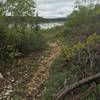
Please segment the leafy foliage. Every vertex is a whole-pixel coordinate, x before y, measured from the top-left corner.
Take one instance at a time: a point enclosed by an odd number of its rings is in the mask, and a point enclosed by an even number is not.
[[[99,14],[95,13],[100,9],[98,5],[95,5],[94,8],[92,8],[81,6],[81,8],[77,10],[73,10],[75,11],[70,15],[69,14],[68,20],[65,25],[66,27],[66,28],[63,35],[64,35],[65,39],[66,42],[70,41],[78,43],[76,42],[80,41],[84,41],[87,37],[93,33],[100,34],[100,26],[99,28],[100,24],[100,19],[99,21],[100,14],[98,13]],[[71,39],[67,41],[68,38],[66,37],[71,37],[68,39]]]
[[[7,0],[3,2],[1,7],[0,8],[0,42],[0,52],[1,56],[0,61],[2,64],[0,65],[3,69],[3,66],[10,65],[8,66],[12,65],[13,67],[13,64],[16,59],[16,55],[21,54],[20,56],[26,56],[32,54],[38,54],[42,52],[45,48],[46,46],[46,42],[43,36],[38,31],[40,28],[38,24],[38,18],[35,18],[35,22],[32,24],[33,26],[28,27],[28,25],[25,21],[25,19],[32,18],[34,17],[35,11],[35,4],[34,0]],[[18,20],[15,21],[14,25],[12,25],[12,23],[10,28],[10,24],[6,22],[5,17],[8,15],[12,16],[10,17],[23,18],[20,20],[22,20],[20,24]],[[36,17],[38,17],[37,15]]]
[[[98,4],[94,5],[89,5],[87,6],[79,5],[78,9],[73,12],[68,18],[68,20],[65,25],[66,28],[63,35],[64,42],[62,42],[63,51],[63,55],[66,60],[65,59],[66,64],[65,67],[67,67],[68,73],[67,73],[69,80],[67,81],[67,85],[69,84],[73,84],[73,83],[78,81],[82,79],[95,74],[100,73],[100,67],[99,69],[100,61],[100,26],[100,19],[99,21],[100,16],[99,9],[100,9],[100,5]],[[84,88],[81,88],[76,92],[80,93],[80,91]],[[92,94],[91,97],[89,94],[88,98],[91,98]],[[87,97],[85,100],[88,100]],[[95,94],[94,97],[95,98],[96,98]],[[74,92],[76,93],[75,90]],[[85,99],[81,99],[83,100]]]
[[[71,47],[67,45],[68,46],[64,46],[63,44],[63,52],[65,56],[66,54],[66,58],[69,59],[71,57],[75,56],[76,54],[77,53],[89,46],[93,46],[97,43],[95,42],[100,42],[100,36],[95,34],[90,35],[88,38],[87,38],[85,43],[81,43],[80,41],[72,46]]]
[[[15,57],[14,56],[16,51],[13,45],[12,46],[12,42],[11,44],[10,42],[7,35],[8,35],[7,29],[5,28],[0,27],[0,68],[3,67],[7,67],[12,66],[12,65],[14,62]]]
[[[59,63],[56,69],[53,69],[49,78],[50,78],[46,83],[44,91],[43,100],[49,100],[53,99],[54,93],[55,95],[57,88],[59,92],[59,88],[65,86],[66,88],[66,84],[68,87],[69,85],[79,81],[80,80],[95,74],[100,73],[100,33],[100,15],[99,11],[100,9],[100,5],[98,4],[96,4],[95,6],[94,1],[92,5],[92,1],[94,0],[76,0],[79,1],[84,1],[79,4],[78,3],[78,8],[74,10],[72,14],[68,16],[67,22],[66,22],[64,27],[65,29],[63,33],[63,35],[61,39],[62,52],[62,56],[64,57],[59,58],[60,60],[53,63]],[[99,93],[92,93],[81,100],[96,100],[97,98],[96,94],[97,95],[100,95]],[[75,93],[75,97],[76,96],[82,92],[85,91],[88,86],[82,86],[84,87],[80,87],[80,88],[73,91],[73,97]],[[88,5],[87,4],[84,6],[85,3],[82,3],[85,1],[87,1]],[[52,66],[55,67],[55,65]],[[61,62],[59,61],[62,60]],[[61,68],[60,70],[58,69]],[[68,99],[70,98],[65,98]],[[57,74],[56,72],[57,70]],[[63,80],[64,82],[62,82]],[[65,81],[64,80],[65,78]],[[98,89],[98,86],[97,87]]]
[[[44,38],[40,33],[36,33],[33,31],[31,31],[27,29],[24,33],[19,32],[15,32],[11,34],[9,35],[11,35],[10,39],[13,43],[16,50],[17,48],[17,51],[25,55],[27,55],[33,53],[38,53],[44,50],[46,46],[46,42]]]
[[[20,0],[22,1],[18,0],[6,0],[3,5],[3,15],[11,14],[13,16],[33,16],[34,14],[34,10],[35,12],[34,8],[35,8],[34,4],[34,0]]]

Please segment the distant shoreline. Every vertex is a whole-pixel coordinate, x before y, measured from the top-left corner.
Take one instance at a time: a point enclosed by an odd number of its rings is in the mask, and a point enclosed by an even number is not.
[[[42,21],[47,23],[58,22],[63,22],[68,18],[42,18],[41,23]]]
[[[35,17],[29,17],[15,16],[17,17],[9,16],[5,16],[4,18],[6,23],[7,21],[8,24],[17,23],[15,22],[20,23],[25,23],[32,24],[36,22],[41,23],[49,23],[60,22],[64,22],[64,21],[68,19],[66,18],[49,18]]]

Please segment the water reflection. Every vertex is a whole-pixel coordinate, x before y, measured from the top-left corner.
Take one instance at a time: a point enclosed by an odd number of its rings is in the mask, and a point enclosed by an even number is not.
[[[40,24],[41,29],[49,29],[57,26],[61,26],[65,23],[63,22],[55,22],[53,23],[44,23]]]

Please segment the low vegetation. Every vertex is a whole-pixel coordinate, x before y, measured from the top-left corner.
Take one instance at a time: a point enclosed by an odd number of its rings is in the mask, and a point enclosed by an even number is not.
[[[21,100],[27,96],[27,93],[29,93],[29,98],[33,98],[33,91],[35,89],[30,89],[32,93],[31,97],[26,85],[29,83],[33,85],[30,80],[37,85],[37,80],[34,78],[37,78],[41,84],[37,90],[42,93],[36,93],[36,96],[40,96],[42,100],[64,100],[68,99],[68,100],[72,99],[77,100],[100,100],[100,80],[91,81],[84,85],[79,86],[79,87],[74,89],[70,92],[69,92],[59,99],[56,98],[56,94],[58,94],[63,88],[67,88],[72,85],[83,80],[90,78],[97,75],[100,71],[100,4],[91,0],[77,0],[74,10],[68,17],[64,25],[49,29],[40,29],[38,17],[38,12],[35,17],[35,4],[33,0],[22,0],[21,2],[16,0],[8,0],[0,4],[0,11],[0,75],[4,74],[3,75],[5,79],[0,79],[0,99],[6,99],[10,100],[9,97],[13,100]],[[52,62],[54,54],[49,52],[50,48],[47,48],[51,45],[55,51],[57,47],[61,49],[57,51],[61,54]],[[14,23],[10,23],[5,20],[5,16],[7,18],[8,13],[15,18],[13,22]],[[29,24],[26,23],[29,19],[26,18],[35,18],[33,23]],[[37,67],[40,66],[40,72],[38,77],[38,72]],[[41,76],[45,76],[47,80],[39,78]],[[46,64],[48,69],[43,70]],[[48,64],[48,59],[53,63]],[[4,93],[9,95],[5,97]],[[20,22],[18,18],[22,18]],[[7,93],[11,90],[11,94]],[[8,88],[11,88],[8,92]],[[48,73],[50,69],[50,74]],[[51,67],[47,66],[51,65]],[[91,86],[93,87],[91,90]],[[44,21],[45,23],[45,18]],[[54,19],[57,20],[59,19]],[[42,70],[41,68],[42,65]]]
[[[39,57],[42,56],[44,51],[46,50],[47,46],[46,40],[44,36],[39,32],[40,28],[38,24],[38,22],[37,17],[34,22],[34,23],[31,24],[29,28],[28,25],[25,21],[24,19],[20,22],[16,19],[14,23],[9,23],[5,20],[5,16],[9,16],[6,14],[10,13],[11,15],[11,16],[20,18],[20,16],[23,16],[23,18],[30,17],[34,17],[35,12],[34,8],[35,8],[33,0],[27,0],[29,1],[23,0],[20,2],[21,1],[6,0],[8,1],[3,2],[2,6],[0,6],[0,75],[2,75],[4,79],[1,79],[1,76],[0,79],[0,99],[8,99],[10,96],[11,100],[22,100],[22,95],[19,96],[18,93],[22,94],[23,91],[24,96],[26,95],[24,91],[25,91],[27,82],[29,81],[33,72],[36,71],[39,61]],[[12,90],[13,92],[13,93],[11,92]],[[4,88],[5,86],[5,90]],[[16,5],[17,4],[19,5]],[[23,9],[24,8],[26,9]]]
[[[53,100],[53,99],[58,91],[63,87],[66,87],[90,76],[100,73],[100,67],[99,69],[100,59],[100,32],[99,28],[100,24],[100,19],[99,21],[100,14],[99,9],[100,11],[100,5],[98,4],[90,6],[92,5],[85,6],[81,5],[76,5],[78,6],[78,10],[75,9],[72,14],[68,16],[67,21],[64,26],[64,31],[63,31],[60,39],[62,50],[62,56],[58,58],[60,60],[55,60],[50,72],[50,76],[44,87],[43,100]],[[80,92],[81,94],[84,90],[86,93],[86,89],[90,86],[87,85],[82,87],[81,87],[71,92],[74,94],[71,94],[70,92],[70,96],[66,94],[65,98],[68,99],[73,97],[74,98],[78,95],[80,95],[78,99],[74,99],[77,100],[98,100],[100,92],[93,93],[95,92],[93,92],[87,95],[83,95],[81,98]],[[95,90],[95,91],[99,91],[98,90],[99,87],[97,83]],[[61,100],[64,100],[63,96]]]
[[[1,56],[0,57],[1,67],[3,66],[3,67],[7,65],[8,66],[12,66],[13,61],[15,58],[15,61],[17,56],[21,57],[25,56],[25,57],[31,54],[36,54],[34,53],[38,54],[40,53],[45,49],[46,45],[46,41],[44,37],[43,37],[41,33],[38,32],[39,28],[38,24],[35,24],[38,23],[36,19],[35,23],[32,24],[35,26],[32,28],[27,27],[27,24],[23,22],[19,23],[20,22],[16,20],[14,25],[10,25],[10,24],[6,22],[6,25],[5,22],[6,21],[4,15],[6,11],[5,7],[9,9],[9,13],[12,13],[12,16],[17,16],[18,14],[18,13],[14,8],[13,10],[13,6],[10,10],[8,6],[17,2],[10,1],[12,2],[8,1],[10,2],[6,2],[5,1],[4,6],[1,7],[1,11],[2,11],[1,15],[0,26],[0,52]],[[28,5],[27,4],[27,8],[22,11],[20,11],[18,10],[21,15],[23,15],[24,12],[28,14],[26,15],[29,16],[33,16],[29,13],[27,13]],[[32,14],[33,12],[34,14],[33,10],[31,11],[32,4],[31,7],[30,6],[29,10]],[[24,2],[25,1],[21,2],[24,3]],[[21,6],[20,4],[19,6]],[[31,4],[31,1],[30,2]],[[17,6],[16,7],[17,9]],[[33,7],[34,9],[34,6]]]

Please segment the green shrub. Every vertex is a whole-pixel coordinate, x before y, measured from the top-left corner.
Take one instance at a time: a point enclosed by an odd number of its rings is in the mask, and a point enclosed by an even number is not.
[[[46,48],[46,42],[44,38],[40,33],[36,33],[33,31],[31,31],[27,29],[27,31],[25,30],[23,34],[21,31],[17,32],[10,33],[10,39],[13,43],[15,47],[16,50],[24,55],[27,55],[33,53],[38,53],[42,51]]]
[[[6,67],[7,67],[12,65],[14,60],[15,50],[12,44],[11,45],[8,39],[8,32],[6,30],[8,29],[1,27],[0,28],[0,68],[3,67],[1,68]]]
[[[91,8],[86,7],[82,7],[78,10],[74,10],[72,14],[68,16],[67,22],[65,24],[65,31],[63,33],[63,37],[65,38],[66,42],[70,41],[72,42],[76,42],[80,40],[80,41],[84,41],[87,37],[93,33],[95,33],[100,34],[100,19],[99,21],[100,17],[100,14],[98,13],[97,13],[100,9],[100,5],[96,5],[95,7],[91,9]],[[69,39],[67,38],[69,35]]]

